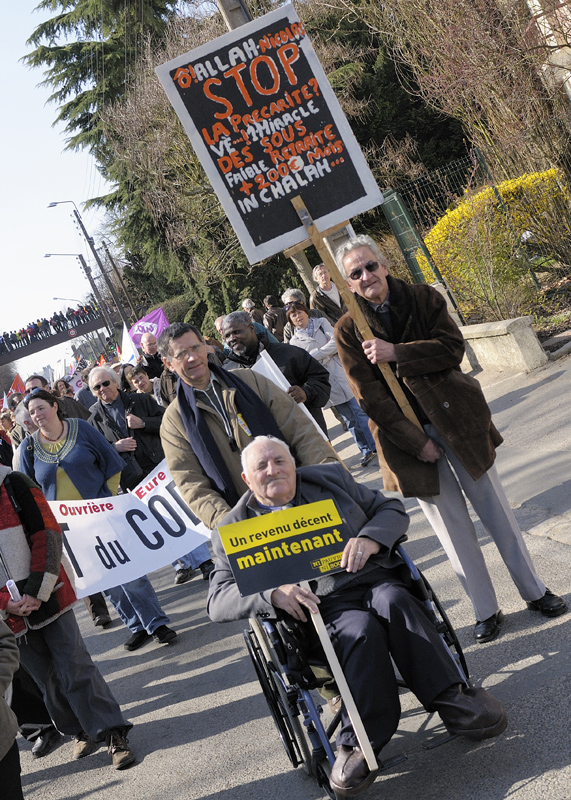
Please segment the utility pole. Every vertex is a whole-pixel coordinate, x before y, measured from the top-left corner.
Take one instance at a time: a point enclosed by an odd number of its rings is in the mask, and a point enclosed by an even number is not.
[[[102,241],[102,245],[113,269],[122,288],[133,315],[133,322],[137,322],[137,314],[136,310],[133,305],[130,295],[124,282],[120,272],[111,254],[105,241]]]
[[[130,328],[130,323],[128,318],[117,294],[100,258],[92,237],[90,237],[83,223],[83,221],[76,207],[74,207],[73,213],[80,228],[92,252],[96,262],[99,268],[123,322]]]
[[[82,254],[77,254],[77,257],[86,276],[90,284],[94,296],[97,302],[99,310],[105,322],[109,335],[113,335],[114,330],[113,325],[107,313],[107,310],[96,284],[93,278],[91,268],[86,262]]]

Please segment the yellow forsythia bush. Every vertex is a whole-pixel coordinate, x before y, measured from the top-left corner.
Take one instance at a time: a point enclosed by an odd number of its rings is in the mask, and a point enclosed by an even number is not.
[[[525,257],[522,236],[528,237],[561,260],[567,260],[564,253],[558,254],[558,245],[564,240],[571,197],[560,172],[554,168],[538,173],[531,173],[499,183],[496,188],[488,187],[472,195],[467,194],[448,210],[425,237],[426,244],[435,264],[451,287],[466,314],[483,319],[505,317],[524,312],[530,297],[529,262]],[[435,279],[426,259],[418,258],[427,282]]]

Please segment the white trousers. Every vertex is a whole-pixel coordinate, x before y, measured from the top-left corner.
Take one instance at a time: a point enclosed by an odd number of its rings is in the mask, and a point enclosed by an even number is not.
[[[498,602],[480,546],[475,528],[468,511],[465,495],[496,545],[522,598],[527,601],[537,600],[545,594],[546,587],[537,575],[517,521],[504,492],[495,465],[477,480],[473,479],[459,461],[448,445],[432,425],[425,425],[426,433],[445,451],[445,455],[437,462],[441,492],[438,496],[417,498],[423,511],[446,553],[459,580],[472,602],[477,620],[485,620],[498,611]]]

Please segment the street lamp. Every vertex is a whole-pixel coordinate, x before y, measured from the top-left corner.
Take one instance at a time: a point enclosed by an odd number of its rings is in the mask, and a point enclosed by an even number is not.
[[[97,264],[106,283],[115,304],[123,321],[128,329],[130,326],[130,322],[110,280],[104,267],[94,243],[94,239],[90,237],[86,229],[78,209],[74,201],[69,200],[65,201],[53,201],[48,204],[48,209],[61,204],[71,203],[74,207],[73,213],[86,241],[90,248]]]
[[[91,269],[85,260],[82,254],[75,254],[47,253],[43,256],[46,258],[54,256],[55,257],[72,257],[77,258],[89,283],[98,306],[105,322],[109,335],[113,335],[113,325],[107,313],[106,308],[92,275]],[[67,298],[59,298],[64,300]]]
[[[53,297],[52,299],[55,300],[59,300],[75,302],[82,304],[84,302],[83,301],[76,298]]]

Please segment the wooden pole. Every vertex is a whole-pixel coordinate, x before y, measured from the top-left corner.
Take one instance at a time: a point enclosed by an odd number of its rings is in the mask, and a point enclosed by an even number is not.
[[[370,772],[378,771],[378,763],[362,721],[341,666],[333,647],[321,615],[318,610],[317,614],[309,613],[316,629],[328,663],[343,700],[361,750],[366,759]],[[309,582],[304,581],[299,584],[305,589],[310,590]]]
[[[344,278],[341,274],[322,234],[317,229],[309,212],[300,196],[296,196],[291,201],[312,242],[329,272],[333,281],[344,301],[364,340],[369,340],[375,338]],[[389,364],[385,363],[378,363],[377,366],[380,370],[388,386],[404,415],[420,429],[423,429]]]

